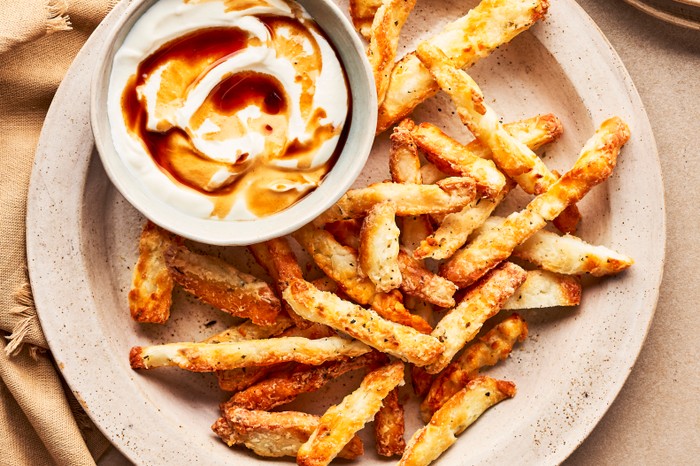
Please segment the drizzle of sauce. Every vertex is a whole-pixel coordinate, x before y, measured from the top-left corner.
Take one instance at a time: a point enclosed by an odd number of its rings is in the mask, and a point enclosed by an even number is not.
[[[195,31],[168,42],[141,62],[122,93],[122,110],[127,129],[140,141],[157,165],[172,181],[209,197],[213,204],[212,217],[225,218],[238,198],[244,200],[249,211],[259,217],[270,215],[291,206],[313,190],[333,166],[343,148],[348,132],[348,123],[341,131],[330,123],[320,124],[326,116],[324,109],[312,109],[315,80],[322,65],[318,45],[307,28],[296,19],[273,16],[259,17],[269,29],[278,54],[292,59],[296,72],[295,81],[302,86],[300,109],[308,121],[308,130],[313,136],[303,143],[298,140],[288,141],[286,135],[290,104],[288,95],[280,82],[272,76],[254,71],[245,71],[228,75],[214,87],[190,121],[190,129],[184,130],[169,124],[167,118],[180,108],[189,91],[214,66],[250,45],[259,45],[259,41],[238,28],[214,27]],[[243,137],[246,128],[236,114],[250,106],[258,107],[263,116],[248,120],[252,129],[265,136],[265,153],[272,156],[250,158],[248,153],[234,154],[232,164],[212,159],[195,147],[190,130],[195,131],[207,122],[217,130],[204,134],[203,138],[215,140],[223,136]],[[148,109],[139,89],[160,72],[160,85],[156,99],[156,116],[158,123],[155,131],[148,128]],[[310,169],[314,153],[323,143],[341,133],[332,157],[322,166]],[[298,160],[298,169],[285,169],[269,164],[272,158]],[[303,45],[299,37],[306,37],[314,47],[313,54],[301,53]],[[281,179],[292,185],[296,183],[299,189],[275,189],[276,180]],[[248,0],[245,5],[264,4],[264,1]],[[352,118],[349,95],[347,123]],[[285,27],[285,33],[277,33]]]

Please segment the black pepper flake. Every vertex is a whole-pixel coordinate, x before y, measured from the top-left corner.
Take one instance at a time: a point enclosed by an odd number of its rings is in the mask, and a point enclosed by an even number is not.
[[[204,324],[205,327],[210,327],[216,324],[217,322],[216,320],[212,320]]]
[[[486,392],[485,396],[488,397],[490,396],[490,392]]]

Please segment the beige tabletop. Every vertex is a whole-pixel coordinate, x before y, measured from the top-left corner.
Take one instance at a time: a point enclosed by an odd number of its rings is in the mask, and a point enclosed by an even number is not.
[[[638,89],[647,110],[655,134],[665,181],[667,224],[666,266],[658,308],[639,359],[615,402],[590,436],[567,461],[566,465],[607,465],[696,464],[700,455],[700,362],[695,338],[700,324],[700,314],[694,305],[700,302],[700,272],[697,265],[700,260],[700,216],[697,206],[700,195],[700,31],[685,30],[647,16],[620,0],[578,0],[598,25],[620,55]],[[114,450],[100,462],[109,465],[128,464]]]

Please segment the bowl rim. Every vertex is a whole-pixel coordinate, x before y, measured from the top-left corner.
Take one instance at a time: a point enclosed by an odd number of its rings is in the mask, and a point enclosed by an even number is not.
[[[127,201],[149,220],[163,228],[194,241],[219,246],[244,246],[289,234],[310,222],[332,205],[351,187],[363,169],[374,143],[378,109],[374,77],[361,40],[340,8],[331,0],[294,0],[307,10],[322,7],[341,27],[329,28],[309,12],[331,42],[346,73],[352,108],[346,142],[334,165],[317,188],[291,206],[277,213],[257,220],[237,221],[195,217],[179,210],[172,205],[152,196],[141,184],[139,179],[129,175],[133,173],[129,166],[118,154],[113,142],[109,118],[105,108],[108,96],[113,57],[135,22],[152,6],[162,0],[133,0],[110,30],[98,53],[97,64],[92,73],[90,87],[90,122],[98,154],[108,178]],[[350,65],[347,56],[356,55],[361,73],[349,72]],[[357,101],[365,97],[370,101],[365,105],[356,105]],[[365,94],[358,98],[357,92]]]

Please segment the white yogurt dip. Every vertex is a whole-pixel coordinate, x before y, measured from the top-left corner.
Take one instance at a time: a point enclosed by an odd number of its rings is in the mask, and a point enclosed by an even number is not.
[[[227,220],[250,220],[273,214],[293,204],[318,186],[333,164],[343,142],[343,128],[349,112],[350,102],[346,76],[335,51],[313,20],[297,3],[280,0],[160,0],[145,12],[134,25],[114,57],[109,86],[108,113],[115,148],[132,172],[154,197],[190,215]]]

